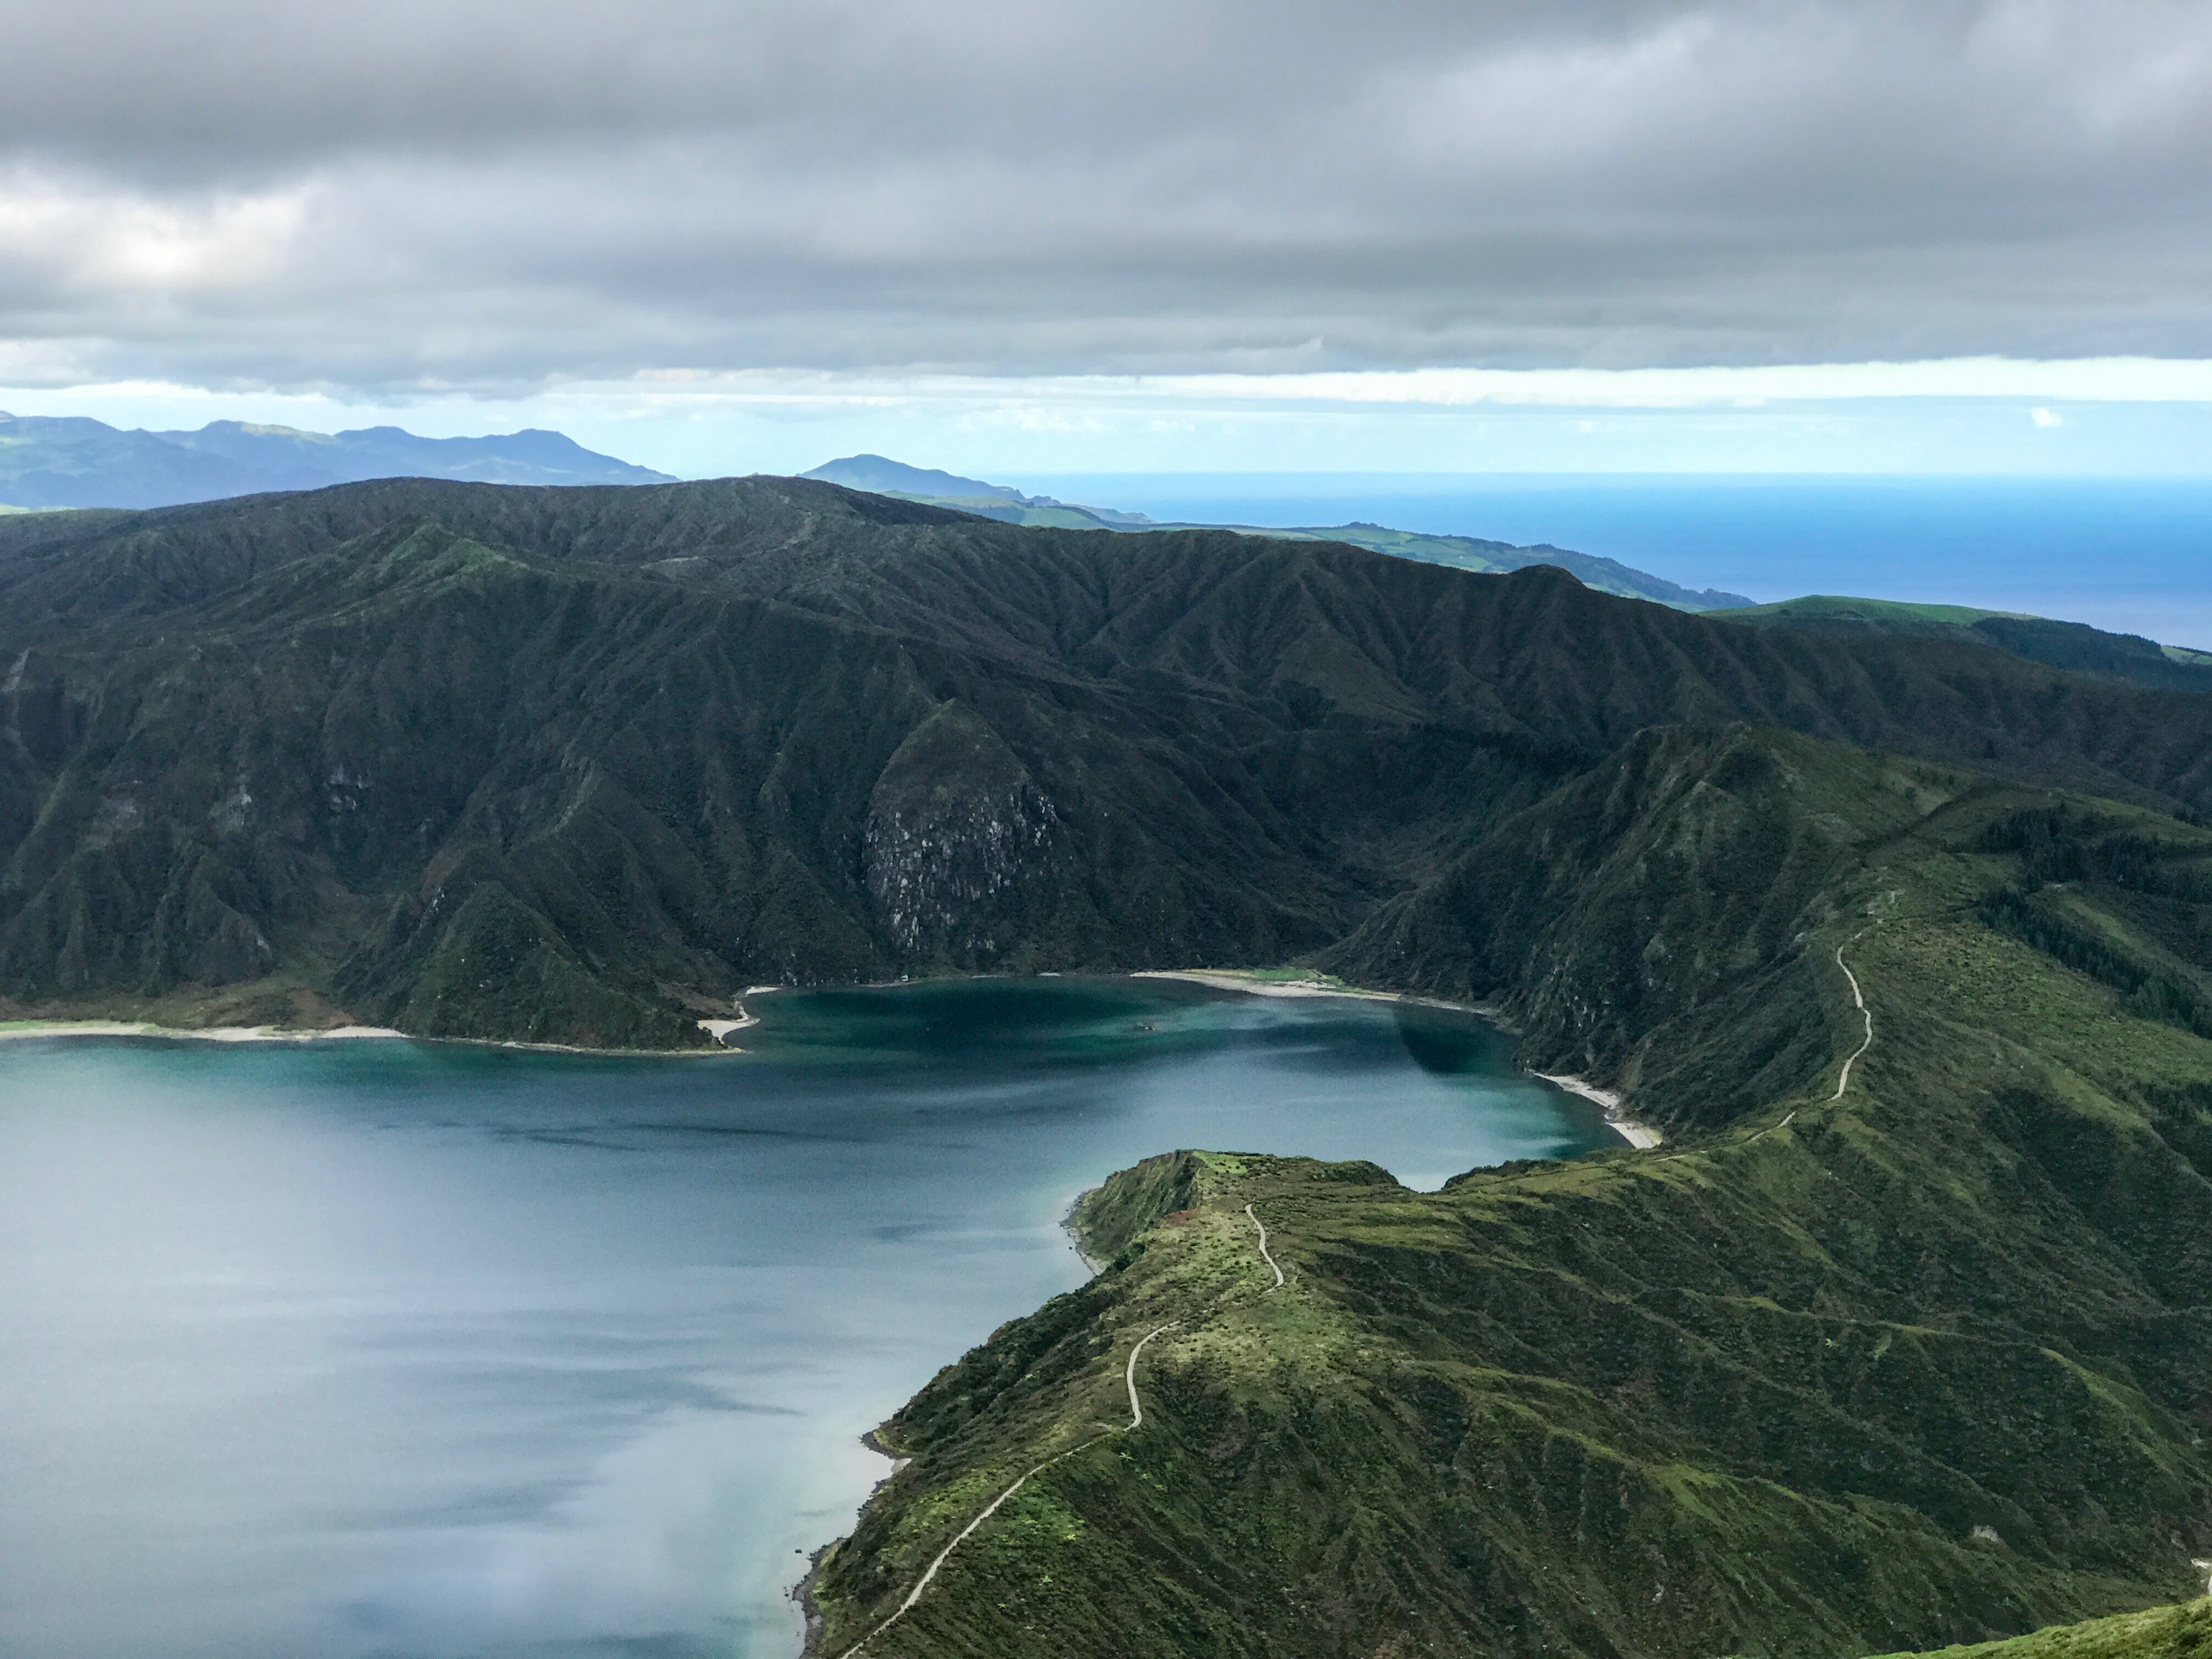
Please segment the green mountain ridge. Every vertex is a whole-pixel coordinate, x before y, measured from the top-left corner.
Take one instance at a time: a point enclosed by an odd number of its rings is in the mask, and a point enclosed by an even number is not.
[[[1484,578],[1336,546],[1188,532],[1106,538],[1011,528],[817,484],[747,480],[599,490],[538,490],[404,481],[137,514],[29,515],[0,526],[0,644],[8,744],[0,757],[0,991],[15,1008],[94,1010],[331,1006],[427,1034],[683,1045],[747,982],[890,978],[902,973],[1276,963],[1350,942],[1492,826],[1656,724],[1764,720],[1845,740],[2033,769],[2082,787],[2192,808],[2206,797],[2206,708],[2056,676],[1976,646],[1762,633],[1606,599],[1545,568]]]
[[[2047,665],[2153,687],[2196,690],[2212,690],[2212,653],[2038,617],[1961,607],[1831,596],[1809,597],[1731,611],[1726,619],[1747,625],[1789,627],[1837,634],[1867,633],[1971,641],[1987,644]]]
[[[1613,1087],[1669,1134],[1662,1149],[1473,1172],[1423,1195],[1370,1166],[1179,1152],[1110,1179],[1079,1218],[1101,1274],[949,1366],[880,1431],[908,1458],[814,1576],[817,1652],[878,1655],[1838,1656],[1978,1640],[2177,1601],[2212,1553],[2212,698],[2050,668],[1972,636],[1746,625],[1595,592],[1556,568],[1482,575],[1325,542],[1026,529],[815,482],[761,478],[632,488],[532,489],[406,480],[149,512],[14,515],[0,524],[0,1016],[125,1015],[174,1024],[378,1022],[422,1035],[680,1048],[748,985],[966,973],[1301,963],[1359,984],[1492,1004],[1520,1030],[1522,1062]],[[870,1636],[972,1522],[912,1609]]]
[[[2200,1600],[2188,1604],[2112,1617],[1986,1644],[1948,1648],[1934,1659],[2197,1659],[2212,1650],[2212,1601]],[[1886,1659],[1904,1659],[1904,1656],[1887,1656]]]
[[[825,464],[804,477],[1030,527],[1108,530],[1125,532],[1166,529],[1219,528],[1272,539],[1335,542],[1468,570],[1497,574],[1540,563],[1565,568],[1593,590],[1758,625],[1791,627],[1832,633],[1864,632],[1921,635],[1987,645],[2047,665],[2159,689],[2212,690],[2212,654],[2047,618],[1959,606],[1816,595],[1763,605],[1723,590],[1693,590],[1604,557],[1540,544],[1526,547],[1474,538],[1413,533],[1370,523],[1278,528],[1159,523],[1143,515],[1075,505],[936,471],[924,471],[878,456],[860,455]]]
[[[1364,1654],[1841,1656],[1979,1640],[2160,1602],[2197,1590],[2212,1521],[2203,1253],[2212,1235],[2212,1048],[2183,1019],[1983,921],[1982,897],[2034,886],[2038,866],[2106,872],[2065,890],[2112,946],[2204,982],[2204,908],[2212,836],[2169,817],[1755,727],[1651,734],[1605,777],[1540,802],[1497,837],[1578,904],[1477,982],[1518,1016],[1601,1021],[1589,1068],[1674,1126],[1668,1147],[1462,1175],[1437,1195],[1407,1192],[1376,1169],[1231,1153],[1174,1153],[1117,1176],[1079,1205],[1076,1224],[1106,1271],[950,1366],[877,1433],[905,1462],[815,1573],[820,1654],[848,1652],[1012,1474],[1060,1452],[974,1532],[871,1655]],[[1143,1356],[1146,1426],[1085,1444],[1111,1417],[1133,1340],[1171,1321]],[[1438,898],[1470,933],[1511,909],[1474,883]],[[1839,1066],[1863,1036],[1838,951],[1863,985],[1875,1037],[1839,1091]],[[1279,1291],[1257,1249],[1256,1215],[1288,1279]]]
[[[1076,505],[933,470],[922,470],[874,455],[858,455],[826,463],[801,476],[927,505],[938,506],[1026,527],[1105,530],[1125,532],[1175,530],[1219,529],[1277,540],[1335,542],[1458,568],[1497,574],[1540,563],[1566,568],[1595,591],[1646,599],[1692,612],[1751,605],[1747,597],[1716,590],[1696,591],[1607,558],[1541,544],[1529,548],[1469,537],[1425,534],[1357,521],[1341,526],[1279,527],[1157,521],[1143,514]]]

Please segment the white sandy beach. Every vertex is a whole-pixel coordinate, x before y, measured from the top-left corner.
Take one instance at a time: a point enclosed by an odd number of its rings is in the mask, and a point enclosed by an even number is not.
[[[191,1028],[169,1028],[149,1023],[91,1020],[33,1020],[0,1023],[0,1041],[61,1036],[132,1036],[237,1043],[404,1039],[404,1033],[387,1028],[349,1025],[317,1030],[301,1030],[268,1026]]]
[[[1589,1083],[1586,1079],[1570,1074],[1537,1073],[1534,1075],[1597,1104],[1603,1110],[1606,1122],[1632,1146],[1644,1150],[1662,1145],[1663,1138],[1659,1131],[1627,1115],[1620,1097]]]
[[[1388,1001],[1417,1001],[1425,1000],[1390,993],[1326,984],[1316,981],[1280,981],[1259,979],[1232,970],[1140,970],[1132,974],[1131,978],[1177,980],[1258,995],[1286,998],[1324,997],[1328,996]],[[1460,1006],[1438,1003],[1438,1007]]]
[[[698,1028],[707,1032],[718,1045],[726,1048],[731,1047],[726,1039],[732,1034],[758,1024],[759,1017],[750,1015],[741,1002],[736,1006],[737,1018],[732,1019],[701,1018],[696,1022]]]

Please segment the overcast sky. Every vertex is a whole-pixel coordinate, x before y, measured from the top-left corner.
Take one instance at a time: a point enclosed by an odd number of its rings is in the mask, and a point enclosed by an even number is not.
[[[20,413],[224,393],[206,408],[556,410],[592,420],[774,422],[863,432],[871,411],[1059,435],[1074,467],[1084,430],[1171,433],[1179,416],[1285,404],[1409,422],[1454,406],[1669,406],[1897,392],[1888,381],[1728,382],[1688,395],[1637,374],[1464,383],[1457,404],[1401,373],[2212,356],[2212,6],[2144,0],[1667,4],[1610,0],[1375,4],[815,0],[804,3],[439,0],[338,6],[277,0],[81,0],[0,7],[0,393]],[[1990,388],[1997,364],[1951,390],[1996,401],[2009,444],[2069,428],[2029,417],[2066,387]],[[2138,364],[2107,395],[2201,402],[2212,387]],[[1113,377],[1148,377],[1141,413],[1101,422]]]

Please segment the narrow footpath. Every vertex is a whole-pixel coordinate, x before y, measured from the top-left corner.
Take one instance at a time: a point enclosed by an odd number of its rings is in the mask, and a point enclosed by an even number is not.
[[[1870,1048],[1874,1036],[1871,1012],[1866,1006],[1858,981],[1843,958],[1844,946],[1838,945],[1834,957],[1850,983],[1855,1006],[1863,1014],[1865,1028],[1865,1036],[1861,1044],[1844,1062],[1832,1103],[1841,1098],[1848,1084],[1853,1065]]]
[[[1127,1425],[1104,1431],[1032,1467],[997,1495],[940,1551],[894,1612],[838,1656],[836,1659],[855,1659],[869,1644],[903,1617],[915,1604],[955,1551],[1032,1478],[1060,1462],[1113,1436],[1129,1433],[1142,1426],[1143,1409],[1136,1382],[1137,1364],[1145,1347],[1157,1337],[1180,1326],[1182,1321],[1170,1321],[1149,1331],[1132,1346],[1125,1368],[1125,1385],[1132,1414]],[[1285,1285],[1284,1271],[1267,1249],[1267,1231],[1249,1202],[1243,1211],[1257,1231],[1259,1253],[1275,1279],[1268,1291]]]
[[[1267,1266],[1274,1273],[1274,1284],[1270,1289],[1283,1287],[1285,1282],[1284,1272],[1267,1249],[1267,1230],[1257,1217],[1252,1204],[1249,1203],[1244,1207],[1244,1212],[1257,1231],[1259,1252]]]

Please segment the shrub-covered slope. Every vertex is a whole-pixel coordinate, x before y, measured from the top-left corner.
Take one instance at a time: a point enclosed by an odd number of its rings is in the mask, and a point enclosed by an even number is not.
[[[1479,576],[1316,543],[1024,530],[788,479],[600,490],[388,483],[184,508],[0,521],[0,999],[14,1010],[328,1022],[347,1013],[432,1034],[680,1045],[746,984],[968,970],[1312,962],[1369,981],[1497,1001],[1525,1030],[1525,1055],[1623,1087],[1676,1133],[1663,1152],[1480,1173],[1422,1196],[1367,1167],[1181,1155],[1115,1181],[1084,1212],[1104,1274],[951,1367],[884,1431],[913,1457],[818,1575],[826,1652],[864,1637],[1013,1475],[1074,1447],[1005,1504],[871,1652],[1833,1656],[2001,1635],[2177,1597],[2212,1550],[2212,698],[2095,682],[1965,641],[1746,629],[1591,592],[1553,569]],[[1144,1355],[1145,1425],[1120,1431],[1133,1340],[1173,1321]],[[1877,1037],[1835,1098],[1840,1066],[1865,1035],[1837,950],[1863,984]],[[1289,1283],[1274,1290],[1247,1204],[1268,1226]]]
[[[1576,782],[1592,801],[1624,768],[1668,764],[1648,729],[1753,722],[2191,809],[2212,803],[2212,700],[2093,684],[1952,641],[1835,639],[1740,629],[1594,593],[1548,568],[1482,577],[1342,548],[1197,532],[1140,535],[1027,531],[799,480],[550,490],[400,480],[143,513],[50,514],[0,523],[0,998],[19,1011],[147,1012],[179,1019],[372,1018],[416,1031],[610,1043],[684,1043],[744,984],[960,970],[1273,963],[1329,954],[1379,981],[1535,997],[1519,950],[1465,904],[1514,854],[1504,823]],[[1528,1004],[1545,1043],[1624,1065],[1633,1038],[1553,1021]],[[1516,902],[1544,908],[1543,880],[1521,868]],[[1732,929],[1741,918],[1717,912],[1678,924]]]
[[[1948,1648],[1927,1659],[2199,1659],[2212,1652],[2212,1601],[2202,1601],[2054,1628],[1997,1642]]]
[[[897,1605],[930,1558],[1019,1472],[1115,1424],[1131,1342],[1170,1320],[1141,1358],[1146,1419],[1045,1468],[968,1539],[915,1607],[866,1650],[891,1655],[1840,1656],[1986,1638],[2188,1595],[2212,1548],[2212,1045],[2172,1013],[1988,921],[1988,900],[2066,870],[2075,927],[2103,928],[2117,955],[2173,951],[2212,855],[2212,836],[2150,811],[2075,801],[1767,730],[1660,736],[1502,826],[1430,902],[1510,953],[1531,949],[1522,1006],[1553,1029],[1583,1029],[1693,1133],[1663,1150],[1468,1174],[1436,1195],[1406,1192],[1372,1167],[1184,1152],[1115,1177],[1078,1214],[1105,1272],[951,1366],[880,1432],[907,1463],[817,1572],[822,1653],[843,1654]],[[1875,1037],[1838,1097],[1840,1066],[1864,1035],[1837,951],[1863,986]],[[2157,890],[2172,913],[2160,940],[2130,919],[2132,896]],[[1289,1279],[1275,1290],[1247,1205]]]
[[[1778,603],[1731,609],[1726,620],[1741,624],[1794,629],[1838,635],[1889,635],[1978,641],[2055,667],[2138,685],[2199,691],[2212,690],[2212,654],[2185,647],[2165,646],[2139,635],[2114,634],[2075,623],[1963,607],[1831,596],[1810,596]]]

